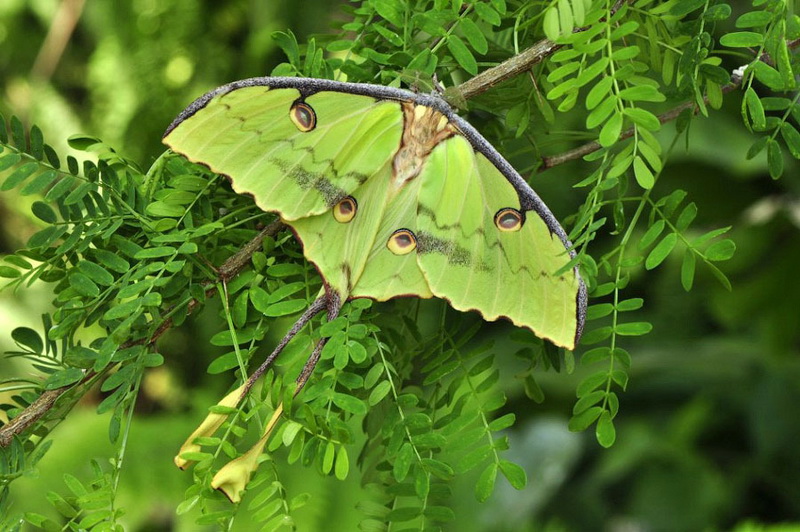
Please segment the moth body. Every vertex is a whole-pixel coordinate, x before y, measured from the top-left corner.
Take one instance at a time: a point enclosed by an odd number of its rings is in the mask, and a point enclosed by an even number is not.
[[[430,107],[421,105],[411,102],[403,102],[401,106],[403,111],[403,133],[400,147],[394,157],[392,163],[391,198],[410,181],[416,178],[422,169],[429,154],[439,143],[455,134],[456,130],[442,113]]]

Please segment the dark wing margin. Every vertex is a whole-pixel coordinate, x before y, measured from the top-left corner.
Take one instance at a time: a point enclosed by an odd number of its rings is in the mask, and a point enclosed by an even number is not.
[[[495,166],[514,188],[519,196],[521,209],[525,211],[535,211],[542,219],[553,234],[557,235],[564,245],[570,257],[574,258],[576,254],[566,233],[550,210],[523,178],[477,130],[461,117],[441,98],[435,94],[418,94],[407,90],[379,85],[333,81],[323,79],[288,77],[257,77],[232,82],[217,88],[205,94],[194,101],[169,125],[163,136],[167,135],[182,122],[206,106],[213,97],[245,87],[264,86],[272,88],[296,88],[304,98],[321,91],[330,91],[347,93],[372,97],[381,100],[393,100],[413,103],[433,108],[443,114],[471,144],[475,150],[481,153]],[[579,288],[576,296],[577,322],[575,341],[576,347],[582,334],[585,323],[587,303],[587,289],[576,265],[574,272],[579,281]]]
[[[453,114],[445,102],[439,98],[429,96],[419,95],[406,90],[378,85],[343,82],[321,79],[289,77],[257,77],[232,82],[217,88],[205,94],[197,99],[175,118],[163,135],[165,137],[182,122],[206,106],[209,101],[215,97],[244,87],[263,86],[275,89],[288,88],[297,89],[303,98],[307,97],[317,92],[326,91],[339,92],[372,97],[378,100],[412,101],[435,108],[445,113],[440,106],[444,106],[449,112],[448,117]]]

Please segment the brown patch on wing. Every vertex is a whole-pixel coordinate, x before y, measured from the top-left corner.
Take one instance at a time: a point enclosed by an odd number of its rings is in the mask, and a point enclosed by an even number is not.
[[[346,263],[342,263],[341,266],[342,273],[345,279],[345,283],[347,288],[347,293],[350,294],[353,288],[352,283],[352,275],[350,266]]]
[[[404,126],[400,147],[393,160],[392,169],[392,182],[395,188],[399,190],[407,182],[418,176],[429,154],[438,144],[457,133],[457,130],[442,113],[432,108],[408,102],[403,102]]]

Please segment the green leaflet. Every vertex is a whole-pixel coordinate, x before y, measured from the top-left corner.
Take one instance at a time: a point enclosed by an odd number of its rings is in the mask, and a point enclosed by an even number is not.
[[[586,294],[576,270],[554,275],[572,259],[565,246],[566,236],[536,195],[470,126],[451,113],[440,100],[376,86],[338,83],[298,78],[260,78],[231,84],[200,99],[175,122],[163,139],[174,151],[229,177],[236,192],[252,195],[260,209],[277,212],[302,241],[306,258],[313,262],[330,287],[344,298],[365,297],[384,300],[403,295],[445,298],[457,310],[478,310],[488,321],[504,317],[567,349],[573,349],[581,333]],[[524,221],[517,228],[502,232],[495,217],[509,209]],[[397,236],[417,245],[399,252],[391,246]],[[342,205],[346,206],[347,219],[340,218]]]

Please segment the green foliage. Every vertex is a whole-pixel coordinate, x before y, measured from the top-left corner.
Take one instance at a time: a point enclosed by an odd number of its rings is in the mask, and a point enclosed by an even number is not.
[[[292,490],[283,479],[282,464],[297,464],[340,480],[359,475],[370,497],[359,503],[363,529],[446,527],[455,517],[455,482],[471,477],[476,500],[488,500],[502,475],[516,490],[526,486],[526,470],[504,457],[516,418],[505,395],[514,387],[538,403],[544,401],[544,372],[579,372],[569,429],[579,432],[593,427],[596,440],[603,448],[617,444],[621,397],[628,386],[641,338],[660,326],[648,319],[646,301],[630,288],[632,280],[666,270],[687,293],[709,273],[728,291],[733,286],[719,264],[732,258],[738,245],[724,236],[731,227],[712,228],[700,215],[708,206],[661,177],[684,136],[688,147],[696,113],[708,117],[741,94],[741,119],[755,137],[746,157],[765,155],[769,175],[776,180],[798,166],[783,154],[800,159],[800,112],[795,74],[800,67],[795,50],[800,24],[786,1],[759,1],[733,21],[728,3],[690,0],[619,2],[422,2],[412,6],[395,0],[378,0],[347,5],[335,31],[300,42],[290,29],[272,36],[287,58],[271,72],[428,88],[435,73],[445,85],[455,85],[547,36],[559,48],[524,75],[469,103],[475,124],[521,169],[560,150],[541,138],[596,140],[573,184],[583,203],[566,221],[579,263],[592,299],[577,370],[572,352],[560,352],[521,331],[502,344],[482,340],[481,322],[415,301],[373,306],[370,301],[352,300],[333,322],[316,321],[296,336],[250,397],[236,408],[212,407],[211,412],[229,415],[218,434],[197,439],[193,480],[177,512],[196,516],[196,524],[228,526],[245,507],[262,529],[296,528],[298,509],[315,502],[307,491]],[[41,327],[18,327],[10,336],[18,348],[7,357],[28,362],[41,374],[4,380],[0,389],[11,395],[2,408],[13,419],[44,392],[70,387],[53,410],[0,451],[0,510],[8,509],[8,484],[33,470],[53,442],[46,435],[94,385],[103,394],[96,411],[110,414],[108,436],[119,451],[109,471],[94,464],[92,482],[65,475],[67,490],[47,496],[64,523],[30,512],[24,519],[41,528],[115,529],[122,512],[113,503],[143,375],[165,362],[155,342],[169,327],[181,328],[204,314],[214,314],[213,359],[194,361],[219,379],[241,383],[285,321],[307,307],[320,290],[321,281],[288,231],[256,239],[260,230],[275,219],[232,191],[226,181],[178,157],[165,153],[146,171],[101,140],[85,135],[70,138],[71,156],[47,144],[42,130],[13,117],[0,120],[0,189],[30,200],[30,218],[40,228],[21,249],[2,258],[0,275],[14,291],[44,282],[52,292],[53,310],[43,315]],[[286,410],[241,505],[230,505],[209,485],[217,469],[254,441],[282,400]],[[314,341],[330,337],[306,391],[292,398],[293,384]],[[249,241],[255,243],[237,274],[227,278],[226,261],[242,253]],[[101,109],[114,108],[111,83],[93,85]],[[517,382],[507,384],[500,360],[516,352]],[[162,126],[143,140],[134,138],[124,152],[138,154]],[[671,137],[661,125],[679,115],[677,134]],[[127,119],[114,118],[119,129],[133,122],[133,109]],[[182,107],[172,99],[169,114]]]
[[[124,513],[123,509],[114,509],[114,480],[109,473],[104,472],[100,465],[93,459],[91,464],[94,474],[94,478],[87,486],[74,476],[69,474],[64,474],[64,482],[70,492],[64,496],[52,490],[47,493],[47,499],[53,507],[66,523],[63,525],[39,513],[29,512],[24,515],[25,521],[38,528],[45,530],[62,530],[66,529],[78,531],[98,528],[111,531],[121,531],[125,529],[116,522]]]

